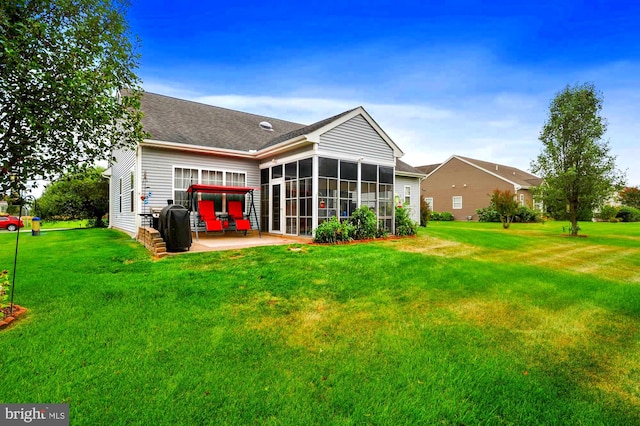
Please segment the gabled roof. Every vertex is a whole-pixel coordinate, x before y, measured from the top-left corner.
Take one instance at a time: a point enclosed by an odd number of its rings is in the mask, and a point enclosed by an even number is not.
[[[470,158],[457,155],[454,155],[433,169],[430,173],[431,174],[455,158],[507,182],[524,189],[540,185],[544,181],[540,178],[532,174],[517,168],[500,164]],[[424,168],[432,166],[423,166],[418,168],[424,171]]]
[[[144,129],[151,136],[144,143],[167,147],[171,146],[187,150],[202,150],[222,152],[226,155],[259,157],[271,155],[280,150],[287,150],[299,144],[318,143],[320,135],[356,116],[361,115],[393,150],[396,157],[404,155],[399,148],[362,107],[355,108],[309,125],[305,125],[265,116],[257,115],[151,93],[144,92],[141,101],[141,109],[144,115],[142,121]],[[259,124],[264,121],[269,122],[273,130],[265,130]]]
[[[396,174],[399,175],[414,177],[418,177],[423,178],[427,175],[420,170],[404,162],[399,159],[396,159],[396,163],[395,170]]]
[[[290,140],[311,133],[340,118],[346,115],[357,108],[354,108],[326,119],[322,120],[310,125],[299,128],[290,132],[274,138],[261,148],[266,148],[288,140]]]
[[[439,164],[434,164],[421,166],[415,167],[422,172],[427,175],[431,173],[433,171],[440,166],[441,163],[437,163]]]
[[[242,151],[257,150],[267,145],[274,139],[298,129],[305,128],[303,124],[228,109],[151,93],[145,91],[141,100],[141,109],[144,114],[142,121],[145,131],[150,134],[151,140],[177,143],[181,144]],[[259,124],[263,121],[267,121],[272,125],[273,131],[264,130]]]

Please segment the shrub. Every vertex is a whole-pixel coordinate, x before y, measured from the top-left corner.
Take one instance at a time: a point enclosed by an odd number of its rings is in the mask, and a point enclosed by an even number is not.
[[[611,219],[616,217],[620,209],[616,207],[608,205],[604,205],[600,210],[600,212],[595,215],[595,217],[605,221],[609,221]]]
[[[340,221],[334,216],[328,220],[321,223],[315,230],[315,234],[314,241],[322,243],[336,243],[338,240],[338,236],[341,225]],[[340,235],[344,235],[341,232]]]
[[[353,212],[350,221],[354,228],[353,235],[353,239],[366,239],[375,238],[378,233],[377,219],[375,214],[366,206],[361,206]]]
[[[623,222],[640,222],[640,210],[632,207],[624,206],[621,207],[615,217],[618,218]]]
[[[0,271],[0,309],[6,307],[5,303],[9,300],[9,289],[10,287],[9,274],[8,270]],[[0,320],[5,316],[0,310]]]
[[[415,235],[417,230],[417,223],[411,219],[410,214],[410,210],[406,208],[400,206],[396,206],[395,211],[395,234],[399,236],[408,236]]]
[[[420,226],[425,227],[426,227],[430,218],[431,212],[429,205],[424,197],[421,198],[420,207]]]
[[[516,217],[516,221],[524,223],[533,223],[542,221],[541,213],[526,206],[521,205],[518,208],[515,215]]]
[[[448,212],[443,212],[441,213],[440,214],[440,220],[443,221],[453,221],[454,219],[454,217],[452,213]]]
[[[477,209],[476,212],[479,218],[479,222],[500,222],[500,217],[497,211],[491,207],[484,207],[486,208]]]

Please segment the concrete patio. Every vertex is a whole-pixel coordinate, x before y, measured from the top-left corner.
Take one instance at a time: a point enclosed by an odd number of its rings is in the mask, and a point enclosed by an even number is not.
[[[310,237],[286,236],[275,234],[262,233],[261,238],[257,231],[253,230],[246,235],[232,231],[225,232],[224,234],[218,233],[208,233],[198,232],[198,240],[193,232],[193,240],[191,248],[189,252],[199,252],[214,251],[238,249],[261,246],[297,244],[306,244],[312,241]]]

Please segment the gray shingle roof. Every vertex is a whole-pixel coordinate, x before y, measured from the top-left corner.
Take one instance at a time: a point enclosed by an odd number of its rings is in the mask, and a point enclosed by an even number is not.
[[[399,159],[396,159],[396,166],[395,168],[397,172],[403,172],[415,174],[418,174],[427,175],[419,169],[412,166],[404,162]]]
[[[149,139],[192,145],[246,151],[257,149],[270,145],[272,140],[305,127],[305,125],[269,117],[237,111],[151,93],[145,91],[141,100],[141,109],[144,114],[142,121],[145,131],[151,135]],[[264,130],[259,125],[263,120],[272,124],[273,131]]]
[[[311,133],[314,131],[319,129],[356,109],[355,108],[317,122],[310,125],[299,128],[290,132],[274,138],[270,142],[260,148],[265,148],[293,138]]]
[[[435,164],[420,166],[418,166],[417,169],[424,173],[428,175],[429,174],[434,170],[442,164],[440,163],[436,164]]]

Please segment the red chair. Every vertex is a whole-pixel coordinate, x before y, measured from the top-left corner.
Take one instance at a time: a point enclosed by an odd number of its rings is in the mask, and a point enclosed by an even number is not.
[[[198,207],[200,219],[205,224],[205,228],[207,232],[212,231],[220,231],[224,232],[223,223],[221,220],[216,217],[215,210],[215,206],[213,200],[202,200],[198,202]]]
[[[236,231],[244,231],[246,236],[247,231],[251,229],[251,224],[248,218],[244,213],[242,209],[242,201],[228,201],[228,210],[229,218],[235,223],[235,227]]]

